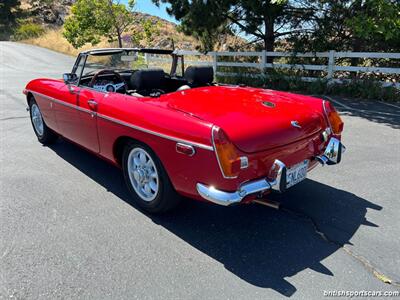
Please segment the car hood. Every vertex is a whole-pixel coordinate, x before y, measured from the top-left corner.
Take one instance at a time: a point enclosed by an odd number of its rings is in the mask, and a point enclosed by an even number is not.
[[[182,91],[171,94],[165,96],[169,107],[189,114],[218,126],[224,130],[232,142],[243,152],[257,152],[291,143],[314,134],[319,131],[325,126],[322,108],[322,101],[315,98],[270,90],[232,86],[211,86]]]

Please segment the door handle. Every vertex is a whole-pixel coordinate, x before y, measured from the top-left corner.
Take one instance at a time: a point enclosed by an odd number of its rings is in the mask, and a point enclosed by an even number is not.
[[[97,107],[98,103],[94,100],[92,99],[87,101],[88,105],[91,110],[96,111],[97,109]]]

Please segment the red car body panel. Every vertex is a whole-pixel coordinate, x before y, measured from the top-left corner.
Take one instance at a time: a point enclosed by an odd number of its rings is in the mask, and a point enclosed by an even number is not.
[[[266,176],[275,159],[282,160],[288,167],[306,159],[311,159],[310,168],[314,167],[317,162],[311,158],[322,153],[327,142],[322,139],[321,132],[329,126],[323,110],[322,100],[310,97],[262,89],[220,86],[201,87],[162,95],[157,98],[146,97],[138,98],[124,94],[99,92],[89,88],[72,86],[73,92],[62,80],[38,79],[30,82],[26,88],[26,94],[32,94],[41,109],[45,123],[54,131],[119,166],[116,150],[119,141],[124,138],[132,138],[148,145],[160,159],[176,191],[185,196],[202,200],[196,189],[196,184],[200,182],[227,191],[236,191],[241,183]],[[242,170],[237,178],[227,179],[223,177],[213,148],[211,131],[214,124],[223,129],[236,146],[239,154],[248,156],[249,167]],[[190,156],[176,152],[176,145],[180,141],[194,146],[196,155]],[[300,129],[290,126],[290,120],[296,120],[305,125]],[[88,100],[93,100],[97,103],[96,108],[89,104]]]
[[[188,90],[182,92],[167,95],[160,99],[167,102],[170,107],[190,113],[200,118],[207,120],[223,129],[227,134],[230,140],[234,142],[238,148],[245,152],[251,153],[269,149],[290,143],[309,136],[321,130],[324,116],[321,110],[321,101],[310,97],[301,97],[291,94],[262,89],[238,87],[237,86],[229,87],[210,86],[204,88]],[[295,130],[291,125],[291,120],[296,120],[303,125],[301,129]],[[263,105],[266,101],[271,106]]]

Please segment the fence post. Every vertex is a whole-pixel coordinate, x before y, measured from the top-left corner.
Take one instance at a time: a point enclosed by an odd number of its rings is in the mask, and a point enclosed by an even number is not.
[[[266,70],[266,50],[262,50],[261,59],[260,68],[262,73],[264,73]]]
[[[214,80],[216,80],[217,72],[217,52],[213,52],[212,54],[213,60],[212,64],[214,73]]]
[[[330,80],[335,76],[332,75],[334,75],[335,57],[335,52],[334,50],[330,50],[328,54],[328,62],[327,75],[327,79]]]
[[[145,64],[148,65],[148,60],[149,62],[148,56],[149,58],[148,53],[145,53]]]

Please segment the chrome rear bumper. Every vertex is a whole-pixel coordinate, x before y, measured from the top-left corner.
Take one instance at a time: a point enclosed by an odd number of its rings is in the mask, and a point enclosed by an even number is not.
[[[219,205],[228,206],[236,203],[240,203],[244,197],[251,194],[260,193],[264,192],[270,189],[273,184],[265,179],[254,181],[242,185],[237,191],[233,192],[227,192],[221,191],[217,189],[212,186],[207,186],[197,182],[197,191],[203,198]]]
[[[286,165],[279,160],[275,160],[268,177],[258,180],[247,182],[241,185],[237,191],[233,192],[227,192],[216,189],[214,186],[209,186],[199,183],[196,186],[198,193],[205,199],[209,201],[220,205],[227,206],[234,204],[240,203],[246,196],[256,194],[261,194],[269,190],[274,190],[280,192],[284,192],[286,189]],[[342,153],[344,153],[345,148],[341,142],[337,139],[332,137],[329,142],[323,154],[314,158],[323,165],[332,165],[340,162]]]

